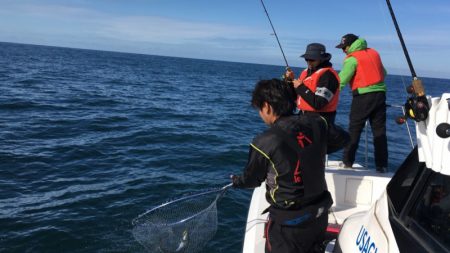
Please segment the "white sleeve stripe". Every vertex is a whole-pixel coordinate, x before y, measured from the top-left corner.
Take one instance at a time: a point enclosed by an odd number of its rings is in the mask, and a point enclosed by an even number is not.
[[[316,90],[315,95],[318,96],[325,98],[328,102],[333,98],[334,94],[330,90],[325,87],[318,87]]]

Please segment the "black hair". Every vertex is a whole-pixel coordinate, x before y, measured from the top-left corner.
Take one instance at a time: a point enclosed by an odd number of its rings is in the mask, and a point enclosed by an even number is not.
[[[270,80],[262,80],[257,83],[253,91],[252,96],[251,105],[257,109],[261,110],[265,102],[272,106],[274,113],[279,116],[287,116],[293,114],[296,105],[295,101],[297,96],[294,89],[292,83],[287,82],[277,79],[272,79]]]

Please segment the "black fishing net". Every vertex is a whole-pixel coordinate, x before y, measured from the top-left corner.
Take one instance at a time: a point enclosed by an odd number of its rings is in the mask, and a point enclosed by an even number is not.
[[[218,221],[217,212],[217,202],[229,186],[226,186],[222,188],[189,195],[169,202],[156,207],[138,216],[133,222],[133,228],[132,232],[135,239],[141,244],[150,252],[160,252],[167,253],[171,252],[184,253],[190,253],[197,252],[203,248],[206,244],[215,234],[217,230]]]

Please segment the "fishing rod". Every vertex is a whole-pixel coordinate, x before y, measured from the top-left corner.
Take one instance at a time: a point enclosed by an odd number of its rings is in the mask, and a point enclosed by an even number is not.
[[[289,65],[286,58],[280,42],[276,32],[269,15],[264,3],[263,0],[261,0],[261,3],[263,7],[269,21],[272,29],[277,41],[283,57],[286,65],[287,70],[288,69],[290,69]]]
[[[407,88],[407,92],[412,95],[405,104],[405,112],[403,116],[403,119],[399,119],[398,123],[406,122],[406,117],[413,119],[417,122],[425,121],[428,116],[429,106],[428,101],[425,95],[425,91],[421,80],[417,76],[415,71],[407,49],[401,32],[392,7],[390,0],[386,0],[386,2],[398,36],[405,56],[413,79],[412,84]]]
[[[401,32],[392,7],[390,0],[386,0],[386,2],[388,6],[392,20],[393,20],[396,31],[398,36],[404,53],[408,64],[410,69],[411,74],[413,78],[413,79],[417,79],[417,76],[413,65],[411,60],[405,43]]]

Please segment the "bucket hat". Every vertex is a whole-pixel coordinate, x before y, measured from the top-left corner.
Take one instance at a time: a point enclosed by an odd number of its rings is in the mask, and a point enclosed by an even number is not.
[[[302,57],[306,59],[319,60],[321,60],[326,61],[331,59],[331,54],[327,53],[324,45],[319,43],[312,43],[308,45],[307,46],[306,51],[303,55],[299,56]]]

